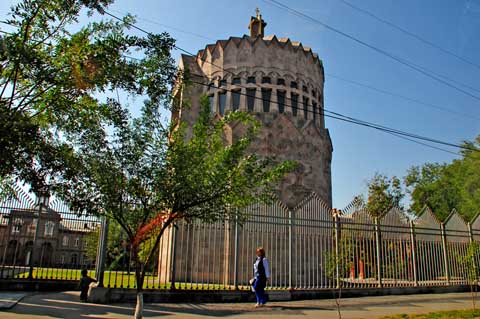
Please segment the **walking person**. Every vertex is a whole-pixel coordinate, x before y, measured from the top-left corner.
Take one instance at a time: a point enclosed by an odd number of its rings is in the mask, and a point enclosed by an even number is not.
[[[88,272],[86,268],[81,271],[81,276],[79,284],[80,291],[81,290],[80,299],[83,303],[88,301],[88,291],[91,283],[93,282],[97,282],[98,281],[88,276]]]
[[[267,282],[270,277],[270,272],[268,259],[265,256],[265,251],[262,247],[258,247],[256,251],[257,258],[254,263],[254,276],[253,289],[255,293],[257,301],[256,307],[263,307],[266,303],[265,287]]]

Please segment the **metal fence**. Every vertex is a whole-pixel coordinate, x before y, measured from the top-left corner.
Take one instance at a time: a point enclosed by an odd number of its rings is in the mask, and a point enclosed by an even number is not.
[[[0,279],[39,279],[62,280],[80,280],[80,269],[87,269],[94,275],[96,249],[98,240],[99,224],[97,218],[71,211],[66,204],[58,200],[54,200],[50,203],[48,198],[37,198],[33,195],[26,192],[20,187],[16,187],[16,197],[0,202]]]
[[[426,208],[416,217],[406,214],[398,208],[393,208],[381,218],[375,217],[355,202],[341,212],[332,210],[314,193],[292,210],[278,202],[268,205],[253,205],[247,209],[248,219],[242,224],[232,220],[208,224],[181,221],[166,231],[161,241],[155,262],[148,270],[144,285],[148,289],[199,289],[204,290],[249,289],[256,247],[264,246],[271,266],[269,289],[314,289],[437,286],[467,284],[472,278],[472,267],[476,276],[480,259],[476,249],[469,261],[470,247],[480,241],[480,218],[467,224],[455,210],[443,223],[438,221],[432,211]],[[95,255],[103,256],[101,272],[104,286],[114,288],[134,288],[136,284],[128,241],[120,228],[111,221],[103,223],[102,232],[99,219],[71,212],[65,204],[55,201],[48,205],[41,205],[27,194],[21,192],[21,197],[0,205],[0,227],[1,279],[35,279],[78,280],[82,269],[87,268],[94,277]],[[100,240],[106,233],[108,229],[108,243]],[[142,247],[146,252],[149,248],[148,242]]]

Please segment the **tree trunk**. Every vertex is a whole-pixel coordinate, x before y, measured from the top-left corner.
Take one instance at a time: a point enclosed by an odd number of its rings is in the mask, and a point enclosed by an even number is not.
[[[143,317],[143,310],[144,306],[143,297],[143,291],[140,290],[139,292],[137,289],[137,299],[134,317],[134,319],[142,319]]]

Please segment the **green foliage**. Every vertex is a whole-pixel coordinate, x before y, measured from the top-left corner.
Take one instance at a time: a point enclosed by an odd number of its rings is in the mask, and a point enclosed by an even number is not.
[[[366,205],[366,209],[375,217],[381,217],[389,211],[394,206],[400,206],[400,202],[404,196],[404,194],[401,185],[401,181],[395,176],[388,178],[387,176],[376,173],[372,179],[368,183],[368,196]]]
[[[121,125],[111,128],[114,132],[110,139],[91,139],[88,144],[79,146],[78,154],[82,167],[75,179],[65,182],[59,191],[75,206],[100,215],[106,215],[116,221],[124,231],[131,249],[140,287],[145,273],[157,252],[160,239],[166,229],[177,220],[192,220],[197,219],[207,222],[238,216],[241,221],[248,216],[239,215],[240,209],[254,202],[271,200],[274,194],[273,189],[274,183],[295,166],[292,162],[277,163],[267,158],[260,158],[248,152],[248,147],[258,131],[260,125],[251,115],[241,112],[232,112],[220,119],[214,119],[209,112],[208,99],[203,98],[200,116],[188,135],[188,129],[184,123],[174,121],[167,127],[162,121],[158,103],[147,98],[140,118],[130,119]],[[246,132],[230,144],[226,143],[224,136],[225,126],[235,124],[244,126]]]
[[[171,79],[176,71],[168,53],[174,41],[166,35],[153,35],[146,38],[127,35],[128,22],[133,22],[132,17],[127,16],[124,22],[114,22],[106,20],[85,25],[75,32],[79,14],[85,9],[102,14],[110,0],[26,0],[14,5],[6,22],[11,26],[12,32],[0,35],[0,148],[2,160],[0,164],[0,179],[12,177],[30,185],[34,192],[43,191],[46,187],[60,183],[64,179],[74,178],[78,164],[75,154],[76,147],[91,138],[99,138],[105,134],[104,127],[125,122],[125,112],[118,102],[108,97],[117,90],[137,94],[143,94],[154,90],[150,95],[153,102],[168,91],[167,79]],[[145,59],[134,60],[125,57],[134,51]],[[100,101],[98,92],[105,98]]]
[[[444,220],[450,213],[454,207],[465,219],[469,220],[478,212],[480,212],[480,153],[479,149],[480,143],[480,136],[473,142],[467,142],[465,143],[469,148],[478,150],[469,150],[463,151],[463,157],[449,164],[427,163],[420,167],[412,167],[408,172],[404,179],[405,184],[412,198],[412,203],[410,209],[415,213],[420,213],[425,205],[431,208],[434,213],[440,220]]]

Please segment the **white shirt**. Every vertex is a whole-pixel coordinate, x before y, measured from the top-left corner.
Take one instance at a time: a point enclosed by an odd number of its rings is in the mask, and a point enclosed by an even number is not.
[[[269,264],[268,260],[265,256],[263,259],[263,265],[265,270],[265,274],[267,279],[271,277],[270,276]],[[262,258],[258,257],[257,258],[254,264],[254,276],[257,277],[259,276],[258,267],[259,263],[261,259]]]

